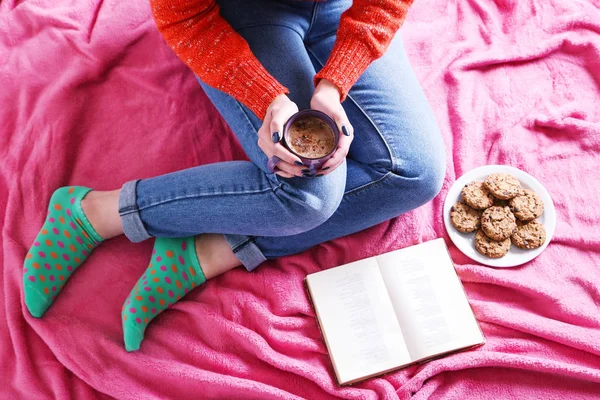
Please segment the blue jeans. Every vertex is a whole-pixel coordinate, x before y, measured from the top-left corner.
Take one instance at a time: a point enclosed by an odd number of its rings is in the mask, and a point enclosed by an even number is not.
[[[200,166],[152,178],[125,183],[120,197],[120,212],[125,233],[135,243],[151,237],[178,237],[209,233],[223,233],[237,258],[250,271],[265,260],[301,252],[317,244],[363,230],[413,209],[431,200],[440,190],[445,174],[445,157],[443,141],[431,109],[405,54],[401,38],[398,33],[383,57],[372,63],[351,90],[343,106],[355,131],[355,137],[345,163],[328,175],[311,178],[283,178],[272,173],[266,168],[267,158],[257,144],[257,132],[262,122],[248,108],[232,97],[199,81],[207,95],[234,132],[251,161],[230,161]],[[218,0],[222,15],[249,44],[254,54],[272,75],[291,90],[289,96],[301,110],[308,108],[314,88],[312,80],[327,60],[334,43],[341,13],[350,6],[352,0],[331,0],[316,3],[290,0]]]

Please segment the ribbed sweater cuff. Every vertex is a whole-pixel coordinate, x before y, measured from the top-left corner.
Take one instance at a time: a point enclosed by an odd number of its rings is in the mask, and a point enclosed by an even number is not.
[[[232,91],[231,95],[246,105],[262,120],[264,120],[267,108],[276,97],[281,94],[288,94],[289,90],[268,73],[258,60],[252,58],[240,64],[232,80],[228,85],[228,89]]]
[[[315,75],[314,82],[315,88],[321,79],[327,79],[336,85],[340,89],[341,103],[345,100],[350,89],[374,59],[368,48],[364,44],[357,40],[349,38],[338,38],[327,62],[325,66]]]

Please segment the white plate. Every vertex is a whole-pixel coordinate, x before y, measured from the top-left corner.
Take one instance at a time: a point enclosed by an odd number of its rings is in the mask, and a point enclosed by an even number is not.
[[[466,173],[456,180],[450,189],[446,197],[443,210],[444,222],[447,231],[452,241],[463,254],[472,259],[486,265],[496,267],[514,267],[527,262],[538,256],[546,247],[551,240],[556,226],[556,214],[553,202],[548,192],[538,180],[523,171],[513,167],[501,165],[489,165],[476,168]],[[544,204],[544,212],[537,220],[544,225],[546,233],[546,241],[541,247],[531,250],[522,250],[513,245],[507,254],[503,257],[495,259],[481,255],[475,248],[474,241],[475,233],[464,234],[460,232],[453,227],[450,220],[450,208],[461,199],[461,189],[468,183],[474,181],[483,181],[487,175],[494,173],[507,173],[513,175],[520,181],[523,188],[532,190],[541,198]]]

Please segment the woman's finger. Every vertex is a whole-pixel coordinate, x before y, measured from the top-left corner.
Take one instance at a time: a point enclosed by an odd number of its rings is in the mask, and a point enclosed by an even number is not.
[[[275,174],[286,178],[291,178],[295,177],[295,175],[288,173],[284,171],[278,170],[276,170]]]
[[[352,134],[348,135],[342,134],[339,141],[338,146],[332,157],[324,163],[319,172],[325,174],[330,173],[338,167],[343,161],[347,155],[349,151],[350,146],[352,142],[353,138]],[[345,127],[346,132],[351,132],[348,127]]]
[[[340,104],[339,107],[334,107],[330,115],[338,127],[340,135],[338,146],[334,154],[322,167],[319,173],[327,174],[339,167],[348,153],[354,136],[354,128],[350,123],[343,107]]]
[[[342,126],[343,131],[347,132],[349,134],[343,133],[340,135],[340,139],[338,143],[338,149],[335,151],[342,151],[345,158],[349,151],[352,142],[354,137],[353,134],[353,130],[352,126],[348,123],[348,124]]]
[[[302,176],[305,172],[310,172],[306,166],[301,163],[298,158],[297,164],[295,164],[293,160],[292,163],[287,162],[284,157],[288,157],[287,159],[296,160],[293,157],[289,158],[287,154],[292,155],[280,144],[277,145],[283,149],[274,154],[271,152],[279,147],[272,146],[272,142],[266,143],[265,139],[259,138],[258,144],[261,149],[266,154],[269,159],[273,157],[273,156],[277,156],[280,160],[276,165],[275,171],[281,170],[285,172],[294,176]]]
[[[290,116],[294,114],[298,109],[297,105],[284,95],[281,95],[276,97],[274,101],[269,105],[261,126],[258,131],[258,137],[271,143],[278,142],[281,138],[281,131],[284,124]],[[274,135],[276,133],[279,135]]]
[[[280,143],[276,143],[273,149],[275,157],[276,156],[287,163],[302,168],[302,167],[306,168],[302,163],[301,159],[297,156],[293,154],[288,150]]]
[[[273,143],[277,143],[281,140],[282,136],[283,128],[286,121],[294,114],[298,112],[298,108],[296,104],[290,101],[281,104],[273,107],[270,113],[271,115],[271,119],[269,125],[271,137]]]
[[[259,132],[259,146],[268,157],[278,156],[281,159],[280,164],[284,162],[289,164],[289,166],[280,165],[278,169],[299,177],[304,166],[299,158],[287,150],[280,142],[283,135],[283,127],[286,121],[299,110],[296,104],[288,100],[288,101],[279,102],[269,109]]]
[[[341,149],[344,151],[344,156],[348,154],[350,146],[353,140],[354,136],[354,129],[347,119],[346,119],[344,114],[343,118],[339,118],[335,121],[339,128],[340,132],[340,138],[338,144],[338,150]]]
[[[345,156],[343,152],[339,151],[339,147],[334,154],[322,167],[317,173],[320,174],[328,174],[332,172],[344,162]]]
[[[299,165],[291,164],[287,162],[282,160],[277,165],[277,169],[284,171],[295,176],[303,176],[303,174],[309,173],[311,172],[307,167],[303,165]]]

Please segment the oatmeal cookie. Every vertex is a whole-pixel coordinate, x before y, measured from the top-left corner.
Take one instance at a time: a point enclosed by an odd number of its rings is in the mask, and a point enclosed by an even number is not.
[[[523,190],[522,193],[509,201],[509,206],[515,217],[522,221],[530,221],[540,216],[544,210],[544,206],[542,200],[532,190]]]
[[[463,200],[471,207],[477,209],[485,209],[493,205],[494,198],[490,192],[484,187],[482,182],[471,182],[463,187],[461,192]]]
[[[484,181],[484,185],[489,192],[495,197],[502,200],[510,199],[518,195],[522,191],[521,185],[517,178],[509,174],[495,173],[487,176]]]
[[[452,206],[450,214],[451,220],[452,225],[459,231],[465,233],[469,233],[474,231],[480,228],[480,224],[481,212],[471,207],[463,202],[458,202]]]
[[[484,211],[482,215],[481,224],[483,232],[490,238],[494,240],[499,241],[509,238],[516,228],[516,220],[509,207],[502,207],[492,206]]]
[[[490,258],[498,258],[502,257],[507,254],[511,246],[511,242],[510,238],[505,239],[501,241],[497,241],[493,240],[486,236],[482,230],[479,230],[475,236],[475,247],[478,252]]]
[[[536,220],[524,223],[519,223],[516,231],[511,236],[511,240],[514,245],[522,249],[534,249],[543,245],[546,240],[546,235],[544,226]]]

